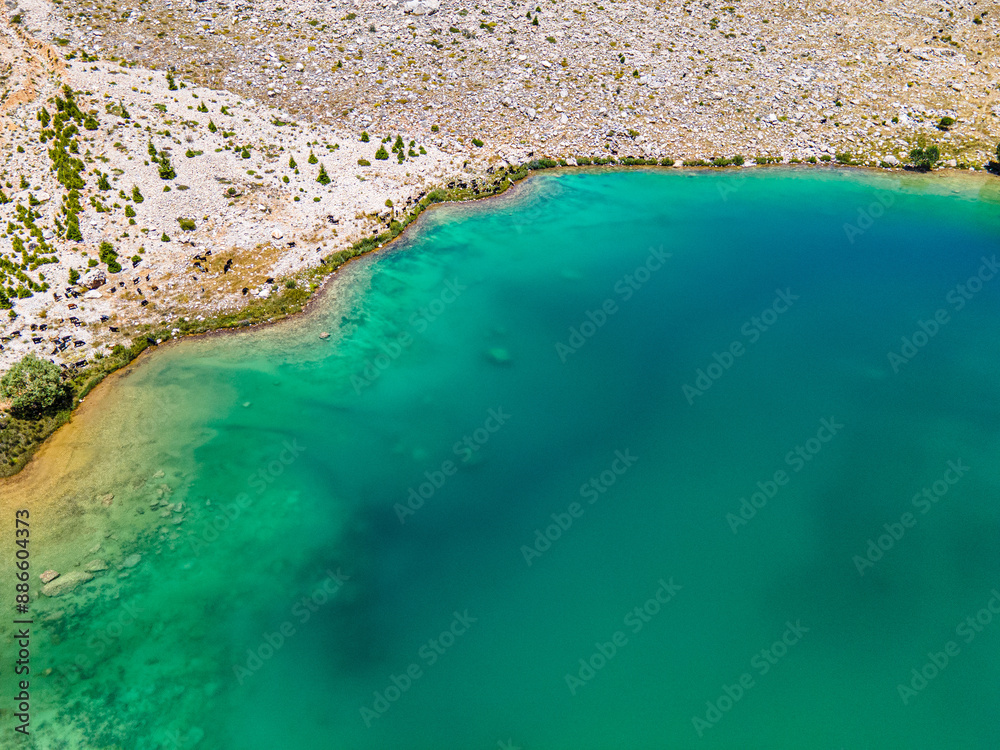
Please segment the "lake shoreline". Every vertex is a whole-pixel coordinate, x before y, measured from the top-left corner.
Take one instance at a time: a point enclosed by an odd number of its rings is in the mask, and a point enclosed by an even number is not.
[[[353,261],[370,256],[380,251],[396,249],[399,240],[408,238],[413,233],[408,231],[426,211],[450,205],[490,204],[501,198],[516,198],[527,186],[531,178],[549,174],[620,171],[648,171],[697,174],[742,173],[751,174],[759,170],[776,171],[804,174],[816,169],[827,170],[831,175],[840,172],[851,174],[859,173],[887,178],[896,177],[928,186],[937,185],[947,187],[949,182],[965,188],[972,179],[983,185],[993,184],[996,200],[1000,201],[1000,182],[992,173],[945,169],[927,172],[829,163],[728,166],[724,167],[705,166],[687,167],[677,165],[586,165],[574,166],[562,165],[534,168],[523,164],[512,172],[516,177],[504,176],[508,186],[489,194],[475,197],[447,198],[416,207],[407,215],[398,233],[368,247],[326,270],[321,266],[316,268],[318,283],[296,309],[282,313],[280,317],[253,321],[245,320],[236,325],[208,325],[204,328],[155,342],[147,336],[147,344],[134,357],[100,374],[95,381],[87,384],[83,399],[77,399],[55,428],[30,448],[30,457],[11,473],[0,477],[0,490],[8,479],[21,474],[42,447],[60,430],[65,428],[80,411],[80,406],[91,393],[111,375],[140,364],[140,358],[146,351],[174,345],[185,340],[259,330],[301,319],[314,309],[317,302],[325,298],[338,272]],[[137,329],[128,335],[138,338],[148,334]],[[355,243],[355,247],[364,246],[365,240]]]

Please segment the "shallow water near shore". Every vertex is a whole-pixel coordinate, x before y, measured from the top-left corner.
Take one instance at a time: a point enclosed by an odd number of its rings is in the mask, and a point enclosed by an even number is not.
[[[37,749],[85,736],[88,748],[322,748],[416,750],[533,749],[997,747],[1000,655],[1000,555],[998,358],[1000,206],[990,185],[833,171],[595,171],[538,175],[504,199],[434,210],[392,248],[350,264],[306,316],[268,329],[183,342],[145,357],[16,484],[20,504],[71,508],[55,545],[34,548],[36,572],[106,558],[111,568],[66,596],[35,601],[36,627],[34,693]]]

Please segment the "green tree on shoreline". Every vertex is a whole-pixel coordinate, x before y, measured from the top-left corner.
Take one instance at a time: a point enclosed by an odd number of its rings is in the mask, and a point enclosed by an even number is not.
[[[37,417],[59,405],[69,395],[69,390],[62,380],[60,367],[29,352],[0,379],[0,398],[9,401],[11,414],[18,418]]]

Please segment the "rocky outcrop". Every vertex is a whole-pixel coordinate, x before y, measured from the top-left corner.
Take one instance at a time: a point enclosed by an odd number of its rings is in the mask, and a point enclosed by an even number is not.
[[[89,289],[95,289],[105,284],[107,279],[104,271],[98,268],[91,271],[84,275],[80,280],[80,285]]]
[[[87,572],[81,571],[73,571],[62,575],[48,583],[42,589],[42,594],[49,597],[56,597],[73,591],[80,585],[93,579],[93,575]]]

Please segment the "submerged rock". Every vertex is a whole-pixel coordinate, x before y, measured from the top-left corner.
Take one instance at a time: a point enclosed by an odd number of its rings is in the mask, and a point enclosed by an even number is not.
[[[136,566],[140,563],[141,559],[141,555],[137,553],[130,555],[123,560],[121,566],[123,568],[132,568]],[[168,515],[169,515],[169,512],[163,511]]]
[[[106,507],[109,507],[112,503],[114,496],[112,493],[107,493],[101,497],[101,504]]]
[[[507,349],[502,347],[493,347],[488,350],[487,354],[487,358],[494,363],[500,365],[509,365],[512,361],[511,355]]]
[[[56,597],[71,592],[80,585],[93,579],[93,575],[87,572],[81,571],[72,571],[46,584],[42,589],[42,594],[49,597]]]
[[[104,560],[96,559],[91,561],[84,566],[84,570],[91,573],[104,571],[108,570],[108,565]]]

